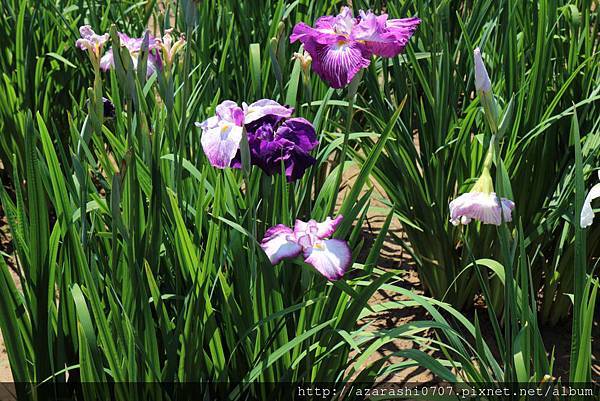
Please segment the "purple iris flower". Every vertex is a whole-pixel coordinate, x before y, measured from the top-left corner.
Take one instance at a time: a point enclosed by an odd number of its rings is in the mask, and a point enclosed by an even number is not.
[[[378,16],[369,11],[360,11],[359,17],[355,18],[348,7],[343,7],[341,12],[336,16],[323,16],[316,21],[314,28],[302,22],[296,24],[290,37],[291,42],[300,41],[313,60],[312,67],[317,74],[333,88],[341,88],[347,85],[359,70],[368,66],[372,55],[384,57],[394,57],[402,52],[421,21],[419,18],[389,19],[386,13]]]
[[[251,163],[259,167],[269,175],[278,174],[284,166],[286,178],[291,181],[301,178],[307,168],[317,161],[308,153],[318,145],[315,129],[310,122],[302,118],[290,118],[294,110],[269,99],[263,99],[248,105],[243,103],[241,108],[233,101],[225,101],[216,107],[216,115],[196,125],[202,129],[201,145],[211,165],[218,168],[241,168],[241,159],[239,149],[244,127],[246,129],[250,151]]]
[[[339,239],[328,239],[336,230],[344,217],[340,215],[334,219],[328,218],[322,222],[311,220],[307,222],[297,219],[293,229],[281,224],[275,226],[267,230],[260,246],[266,254],[273,265],[277,264],[284,259],[294,258],[302,254],[306,263],[311,265],[329,280],[338,280],[345,274],[352,262],[352,253],[347,242]]]
[[[302,177],[306,169],[315,164],[317,160],[308,153],[318,145],[315,130],[311,123],[303,118],[286,118],[269,115],[246,125],[252,163],[258,166],[269,175],[280,173],[282,169],[282,163],[288,181],[293,181]]]
[[[160,45],[156,38],[149,34],[148,50],[149,52],[147,62],[147,76],[150,77],[154,72],[162,70],[162,62],[159,51]],[[131,38],[124,33],[118,32],[121,46],[127,48],[132,59],[134,69],[137,69],[138,59],[142,48],[143,38]],[[104,72],[114,67],[114,61],[113,48],[111,47],[100,60],[100,67]]]

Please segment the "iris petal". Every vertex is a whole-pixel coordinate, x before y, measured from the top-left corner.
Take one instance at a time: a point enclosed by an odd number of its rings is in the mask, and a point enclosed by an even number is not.
[[[363,44],[357,42],[347,41],[339,41],[335,43],[326,45],[313,42],[306,43],[305,48],[311,56],[313,60],[312,66],[314,71],[333,88],[341,88],[347,85],[351,81],[358,71],[369,66],[370,62],[370,54]]]
[[[293,230],[285,225],[279,224],[269,229],[265,234],[265,236],[260,245],[263,250],[267,255],[272,264],[275,265],[285,258],[292,258],[297,256],[302,252],[302,247],[294,241]]]
[[[284,106],[273,100],[269,99],[261,99],[249,105],[243,105],[245,117],[244,124],[248,124],[268,115],[278,117],[287,118],[291,116],[294,110],[291,108]]]
[[[224,122],[220,122],[217,126],[203,131],[201,142],[204,152],[211,164],[215,167],[223,169],[229,167],[238,150],[242,135],[243,128],[232,123]]]
[[[377,16],[370,12],[366,14],[362,13],[361,22],[358,24],[353,33],[356,40],[363,40],[369,51],[376,55],[383,57],[394,57],[403,52],[409,40],[416,30],[421,20],[417,18],[395,19],[387,20],[387,14]]]
[[[304,249],[305,262],[311,265],[324,276],[329,280],[337,280],[342,277],[351,265],[351,250],[346,242],[338,239],[328,239],[330,240],[318,241],[312,246]]]
[[[467,224],[473,219],[480,221],[486,224],[501,225],[502,222],[508,222],[512,221],[512,211],[515,206],[514,202],[502,197],[499,204],[496,193],[469,192],[460,196],[452,201],[449,206],[450,210],[450,220],[453,225]]]
[[[334,219],[328,217],[322,222],[318,222],[312,219],[307,222],[297,219],[294,226],[294,232],[297,238],[307,234],[312,235],[319,239],[324,239],[332,235],[343,220],[343,216],[339,215]]]
[[[594,219],[594,212],[590,203],[595,199],[600,197],[600,184],[595,184],[592,188],[586,197],[583,207],[581,211],[580,220],[580,227],[585,228],[593,224]]]

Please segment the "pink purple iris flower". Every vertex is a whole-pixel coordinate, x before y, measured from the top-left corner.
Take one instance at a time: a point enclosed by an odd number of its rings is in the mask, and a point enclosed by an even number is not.
[[[159,51],[160,47],[160,41],[153,36],[149,34],[147,68],[147,76],[149,77],[156,72],[162,70],[162,62]],[[143,38],[132,38],[125,34],[118,31],[121,46],[127,48],[132,59],[134,69],[137,69],[138,60],[141,50],[143,42]],[[100,60],[100,67],[104,72],[114,67],[114,61],[113,48],[111,47]]]
[[[314,164],[317,160],[309,154],[318,144],[314,128],[310,122],[303,118],[290,118],[294,110],[269,99],[263,99],[248,105],[244,103],[239,107],[235,102],[228,100],[223,102],[217,106],[215,116],[195,125],[202,129],[201,145],[211,165],[218,168],[241,168],[240,145],[244,129],[246,129],[250,151],[251,163],[259,167],[269,175],[277,174],[282,171],[282,164],[287,180],[291,181],[301,178],[307,168]]]
[[[302,255],[306,263],[312,265],[315,269],[329,280],[338,280],[343,276],[350,266],[352,257],[350,249],[346,241],[338,239],[328,239],[333,234],[343,219],[341,215],[334,219],[328,218],[322,222],[296,220],[293,228],[280,224],[268,229],[261,243],[261,247],[264,251],[273,265],[277,264],[284,259],[294,258]]]
[[[340,13],[336,16],[323,16],[316,21],[314,29],[303,22],[296,24],[290,37],[292,43],[299,40],[312,58],[312,69],[333,88],[341,88],[347,85],[360,69],[368,67],[372,55],[384,57],[394,57],[402,52],[421,21],[419,18],[393,19],[388,19],[388,14],[376,15],[369,11],[365,12],[361,10],[359,16],[355,18],[348,7],[343,7]]]

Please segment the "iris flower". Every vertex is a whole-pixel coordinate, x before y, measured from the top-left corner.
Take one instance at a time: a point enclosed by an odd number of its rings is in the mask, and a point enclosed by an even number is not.
[[[87,51],[90,58],[93,64],[98,67],[103,47],[109,38],[108,34],[99,35],[95,33],[89,25],[84,25],[79,28],[81,38],[76,41],[76,45],[79,49]]]
[[[288,181],[293,181],[302,177],[306,169],[316,163],[316,159],[308,153],[318,145],[315,130],[311,123],[303,118],[285,118],[272,115],[268,115],[246,125],[248,136],[252,164],[257,165],[269,175],[280,173],[282,169],[282,163]]]
[[[287,179],[291,181],[300,178],[306,169],[317,161],[309,153],[318,143],[314,128],[310,122],[302,118],[290,118],[294,109],[281,105],[275,101],[267,99],[263,99],[248,105],[244,102],[240,108],[235,102],[228,100],[217,106],[216,115],[196,125],[202,129],[201,145],[211,165],[218,168],[241,168],[239,149],[244,127],[247,132],[251,159],[251,163],[258,166],[270,175],[280,172],[283,165]]]
[[[273,265],[277,264],[284,259],[294,258],[302,254],[305,262],[311,265],[320,273],[329,280],[341,279],[351,264],[351,251],[346,241],[335,239],[328,239],[335,231],[343,219],[341,215],[334,219],[328,218],[322,222],[296,220],[295,224],[293,229],[281,224],[268,229],[260,245]]]
[[[347,85],[359,70],[368,66],[372,55],[384,57],[394,57],[402,52],[420,22],[420,18],[388,19],[387,13],[378,16],[369,11],[360,11],[359,17],[355,18],[348,7],[343,7],[340,13],[336,16],[323,16],[316,21],[314,28],[302,22],[296,24],[290,37],[292,43],[299,40],[312,58],[312,69],[333,88],[341,88]]]
[[[147,68],[147,76],[150,77],[154,72],[162,70],[162,61],[159,52],[160,45],[158,40],[149,34]],[[125,34],[118,31],[121,46],[127,48],[132,60],[134,69],[137,69],[138,61],[143,42],[143,38],[132,38]],[[111,47],[101,59],[100,62],[100,67],[104,72],[114,67],[114,59],[113,48]]]
[[[586,197],[583,207],[581,211],[580,220],[580,226],[583,228],[589,227],[593,223],[594,219],[594,212],[591,206],[591,202],[595,199],[600,197],[600,182],[592,187]],[[600,169],[598,172],[599,179],[600,177]]]
[[[461,195],[449,203],[450,215],[450,222],[455,226],[461,224],[465,225],[470,223],[473,219],[481,222],[485,224],[492,224],[498,226],[504,222],[508,222],[512,221],[512,211],[515,206],[514,202],[506,198],[499,199],[493,190],[493,186],[490,174],[488,169],[486,167],[471,191]]]

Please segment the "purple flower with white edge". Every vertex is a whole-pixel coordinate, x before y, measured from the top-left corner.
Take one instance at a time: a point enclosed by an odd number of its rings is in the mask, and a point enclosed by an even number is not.
[[[148,46],[147,71],[147,77],[149,77],[156,72],[162,70],[162,61],[159,52],[160,45],[157,39],[151,35],[149,35]],[[144,38],[132,38],[125,34],[118,31],[121,46],[127,48],[132,60],[134,69],[137,69],[138,61],[142,47]],[[111,47],[100,60],[100,67],[104,72],[114,67],[114,59],[113,48]]]
[[[392,19],[388,20],[387,13],[378,16],[369,11],[360,11],[359,17],[354,18],[351,10],[345,6],[337,16],[323,16],[316,21],[314,29],[303,22],[296,24],[290,37],[292,43],[299,40],[312,58],[312,69],[333,88],[341,88],[347,85],[362,68],[368,67],[372,55],[384,57],[394,57],[402,52],[420,22],[420,18]]]
[[[273,265],[277,264],[284,259],[294,258],[302,254],[306,263],[311,265],[329,280],[338,280],[343,276],[350,266],[352,257],[350,249],[346,241],[335,239],[328,239],[335,231],[343,219],[341,215],[334,219],[328,218],[320,223],[314,220],[305,221],[297,220],[293,229],[281,224],[268,229],[261,243],[261,247],[264,251]]]
[[[592,201],[600,197],[600,183],[596,183],[590,190],[585,199],[584,204],[581,211],[580,218],[580,225],[582,229],[588,227],[593,224],[594,218],[594,212],[591,205]],[[598,176],[600,179],[600,169],[598,172]]]
[[[243,110],[233,101],[228,100],[223,102],[216,107],[216,115],[207,119],[201,123],[194,124],[202,129],[201,144],[205,154],[211,164],[215,167],[222,169],[230,166],[231,162],[238,151],[243,132],[244,114]]]
[[[106,33],[102,35],[97,35],[89,25],[84,25],[79,28],[81,38],[76,41],[76,45],[80,50],[85,50],[97,60],[99,59],[104,45],[109,39],[109,35]]]
[[[450,222],[455,226],[460,224],[465,225],[470,223],[473,219],[486,224],[500,225],[504,222],[508,222],[512,221],[512,211],[515,206],[514,202],[506,198],[500,198],[494,193],[492,180],[489,171],[489,167],[485,166],[482,174],[475,184],[470,192],[461,195],[449,203],[450,215]]]

